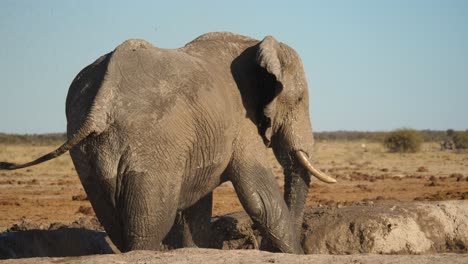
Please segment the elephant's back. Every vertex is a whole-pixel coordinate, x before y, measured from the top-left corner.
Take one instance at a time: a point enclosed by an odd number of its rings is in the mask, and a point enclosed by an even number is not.
[[[96,119],[113,119],[120,115],[126,115],[130,114],[137,115],[151,113],[153,118],[159,119],[174,107],[178,98],[185,97],[195,98],[201,89],[209,88],[211,76],[207,72],[202,61],[177,50],[163,49],[158,48],[143,40],[132,39],[124,42],[113,51],[103,56],[82,70],[71,84],[67,97],[66,108],[69,135],[77,131],[87,117],[92,116]],[[92,112],[93,105],[100,113]],[[107,120],[108,123],[113,120]]]
[[[117,108],[116,111],[124,109],[127,114],[130,111],[136,114],[151,112],[157,120],[163,117],[162,116],[175,107],[177,100],[184,98],[194,98],[198,96],[199,90],[208,88],[212,84],[209,80],[211,77],[206,70],[203,62],[184,53],[177,50],[165,49],[158,48],[143,40],[128,40],[115,49],[109,63],[106,76],[112,83],[114,94],[114,102]]]

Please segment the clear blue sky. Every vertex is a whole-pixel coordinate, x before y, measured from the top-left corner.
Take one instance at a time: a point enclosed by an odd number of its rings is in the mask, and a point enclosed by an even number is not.
[[[66,128],[65,99],[70,82],[81,69],[128,38],[144,38],[158,47],[177,48],[201,34],[212,31],[230,31],[261,39],[266,35],[272,35],[296,49],[303,59],[309,83],[312,122],[315,131],[344,130],[388,130],[403,127],[422,129],[468,129],[468,1],[391,0],[385,1],[256,1],[252,0],[220,1],[62,1],[36,1],[2,0],[0,6],[0,132],[15,133],[31,133],[64,132]]]

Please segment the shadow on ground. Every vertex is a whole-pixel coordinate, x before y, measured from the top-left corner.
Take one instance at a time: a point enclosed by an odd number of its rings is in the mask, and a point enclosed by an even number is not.
[[[0,236],[0,259],[15,258],[46,257],[54,257],[77,256],[100,254],[112,254],[113,250],[106,240],[106,235],[104,232],[75,228],[66,228],[55,230],[30,230],[2,233]]]

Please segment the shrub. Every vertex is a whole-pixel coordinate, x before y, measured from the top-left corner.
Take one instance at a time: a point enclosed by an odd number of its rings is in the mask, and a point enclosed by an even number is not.
[[[447,130],[446,131],[446,137],[452,138],[455,134],[455,131],[453,129],[449,129]]]
[[[420,149],[423,138],[421,134],[417,131],[412,129],[399,129],[388,133],[384,140],[384,145],[389,151],[394,152],[416,152]]]
[[[468,131],[458,131],[453,133],[453,140],[456,149],[468,149]]]

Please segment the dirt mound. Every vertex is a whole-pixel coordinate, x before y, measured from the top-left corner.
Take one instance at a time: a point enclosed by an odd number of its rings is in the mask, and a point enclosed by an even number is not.
[[[303,246],[306,253],[311,254],[350,254],[363,253],[396,254],[416,254],[440,252],[455,252],[464,253],[468,252],[468,202],[464,201],[446,201],[435,203],[415,203],[391,205],[367,206],[358,205],[340,208],[315,209],[307,212],[304,222],[304,233]]]
[[[105,231],[96,217],[81,217],[69,224],[65,224],[60,222],[56,222],[52,223],[47,227],[42,226],[30,221],[26,218],[22,218],[20,222],[16,224],[14,224],[9,228],[5,231],[10,232],[23,231],[36,229],[45,230],[53,230],[69,228],[88,229],[88,230]]]
[[[468,201],[446,201],[436,203],[374,204],[370,202],[341,207],[325,207],[309,209],[306,213],[303,224],[302,244],[306,254],[349,254],[366,253],[389,254],[416,254],[449,252],[468,253]],[[214,220],[216,239],[222,242],[222,249],[267,249],[267,245],[263,244],[259,232],[254,228],[248,216],[242,213],[230,214]]]
[[[308,254],[353,254],[360,253],[405,254],[441,253],[445,252],[468,253],[468,201],[446,201],[434,203],[379,204],[367,203],[342,207],[325,207],[309,209],[305,215],[302,240],[304,251]],[[99,231],[99,223],[93,218],[83,218],[69,225],[55,223],[44,230],[26,230],[30,228],[37,228],[24,220],[19,224],[12,227],[9,232],[0,234],[0,259],[42,256],[73,256],[112,253],[112,245],[108,243],[105,233]],[[242,212],[214,217],[212,223],[212,235],[210,247],[221,249],[268,249],[268,243],[264,241],[248,216]],[[215,253],[219,254],[238,254],[236,253]],[[127,257],[123,257],[124,261],[129,261]]]

